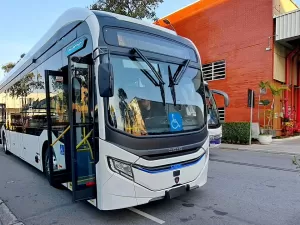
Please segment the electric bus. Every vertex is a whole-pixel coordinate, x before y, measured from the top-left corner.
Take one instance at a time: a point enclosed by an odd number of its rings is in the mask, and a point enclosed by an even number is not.
[[[224,99],[224,106],[228,108],[229,102],[229,98],[227,94],[225,92],[217,90],[210,90],[207,82],[205,81],[204,80],[205,86],[206,100],[206,104],[208,112],[208,126],[210,141],[210,147],[215,147],[213,148],[219,147],[221,143],[222,133],[222,127],[219,114],[218,109],[214,95],[215,94],[221,95]]]
[[[78,8],[72,8],[63,13],[42,38],[16,65],[4,78],[0,85],[0,92],[5,94],[7,100],[12,98],[17,101],[13,109],[3,107],[6,111],[1,132],[1,140],[4,152],[14,154],[44,173],[52,187],[63,185],[72,191],[72,201],[87,201],[101,210],[111,210],[130,207],[166,198],[171,199],[204,185],[207,181],[209,154],[209,143],[205,87],[202,74],[200,55],[192,42],[167,29],[135,19],[111,13]]]

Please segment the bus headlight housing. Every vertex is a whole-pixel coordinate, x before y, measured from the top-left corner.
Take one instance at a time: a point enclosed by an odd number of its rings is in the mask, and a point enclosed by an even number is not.
[[[108,161],[109,167],[112,171],[121,175],[122,176],[126,177],[128,179],[133,180],[133,174],[132,170],[131,163],[119,160],[114,158],[108,157]]]
[[[209,137],[210,141],[219,139],[223,136],[219,135],[210,135]]]

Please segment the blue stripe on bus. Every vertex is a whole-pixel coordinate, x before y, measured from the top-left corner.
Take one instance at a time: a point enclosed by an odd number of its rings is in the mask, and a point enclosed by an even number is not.
[[[183,164],[177,164],[173,165],[166,169],[156,170],[149,170],[142,168],[138,167],[134,167],[137,169],[147,173],[153,174],[165,172],[176,170],[192,166],[200,162],[203,157],[206,154],[203,154],[199,159],[194,162],[182,165]]]

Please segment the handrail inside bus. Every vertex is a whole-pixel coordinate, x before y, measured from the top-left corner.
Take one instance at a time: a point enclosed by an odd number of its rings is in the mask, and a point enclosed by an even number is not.
[[[81,142],[77,144],[76,149],[77,150],[80,146],[87,141],[87,143],[88,146],[91,154],[92,159],[94,160],[94,157],[92,151],[91,144],[90,146],[89,140],[88,142],[87,140],[91,135],[93,131],[93,129],[80,141]],[[66,133],[70,128],[70,124],[63,132],[50,146],[53,147]]]
[[[86,141],[91,135],[93,131],[93,128],[81,141],[77,144],[76,149],[78,149],[82,144],[86,142]]]
[[[59,134],[59,137],[49,146],[53,147],[66,133],[70,128],[70,124],[63,132],[60,136]]]

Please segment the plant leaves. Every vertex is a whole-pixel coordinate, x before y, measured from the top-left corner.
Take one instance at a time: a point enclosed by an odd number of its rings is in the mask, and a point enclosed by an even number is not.
[[[116,13],[118,14],[127,16],[132,17],[138,19],[145,19],[143,18],[152,19],[153,21],[157,20],[156,12],[155,11],[159,4],[164,2],[163,1],[165,0],[99,0],[90,6],[90,9],[94,10],[98,10]]]

